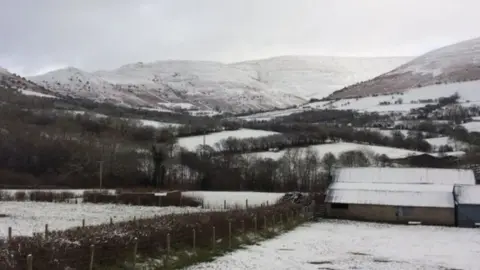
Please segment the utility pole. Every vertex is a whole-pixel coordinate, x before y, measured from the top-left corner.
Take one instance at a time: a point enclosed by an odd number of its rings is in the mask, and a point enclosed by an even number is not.
[[[102,160],[97,162],[99,162],[99,187],[100,191],[102,189],[103,179],[103,165],[104,161]]]

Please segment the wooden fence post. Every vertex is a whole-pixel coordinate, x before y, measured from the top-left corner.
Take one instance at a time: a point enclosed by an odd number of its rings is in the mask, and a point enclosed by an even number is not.
[[[244,234],[245,232],[245,223],[243,219],[241,221],[241,233]]]
[[[273,214],[272,217],[272,231],[275,232],[276,221],[275,218],[275,214]]]
[[[227,204],[225,199],[224,202],[224,209],[227,209]]]
[[[254,232],[256,235],[257,231],[257,218],[255,215],[254,220]]]
[[[85,219],[82,219],[82,228],[86,227],[85,226]]]
[[[165,263],[166,267],[169,263],[170,251],[170,233],[167,233],[166,238],[166,248]]]
[[[110,217],[110,225],[113,225],[113,219],[114,218]]]
[[[49,233],[48,224],[45,224],[45,239],[48,239]]]
[[[245,202],[246,208],[247,210],[248,208],[248,200],[247,198]]]
[[[212,229],[212,249],[215,250],[216,241],[215,230],[215,226],[213,226]]]
[[[29,254],[27,257],[27,270],[32,270],[33,268],[33,258],[32,254]]]
[[[264,223],[264,230],[267,231],[268,231],[267,221],[267,217],[264,215],[263,219]]]
[[[193,235],[193,241],[192,245],[193,249],[193,252],[196,252],[196,230],[194,229],[192,229]]]
[[[229,249],[233,248],[232,247],[232,223],[229,219],[228,225],[229,237]]]
[[[12,227],[8,227],[8,241],[9,243],[12,239]]]
[[[171,249],[171,238],[170,233],[167,233],[167,239],[166,237],[167,247],[167,255],[170,255]]]
[[[95,245],[94,247],[93,243],[90,247],[90,259],[89,270],[93,270],[94,258]]]
[[[134,239],[133,259],[132,260],[133,269],[135,269],[136,264],[136,260],[138,248],[138,239],[136,236]]]

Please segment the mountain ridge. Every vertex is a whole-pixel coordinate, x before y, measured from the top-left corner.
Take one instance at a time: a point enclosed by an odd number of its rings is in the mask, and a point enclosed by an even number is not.
[[[169,60],[146,63],[141,62],[126,64],[112,70],[102,70],[91,72],[72,67],[56,70],[28,78],[36,83],[61,95],[87,98],[99,101],[124,104],[129,106],[152,107],[165,102],[189,102],[202,109],[219,109],[223,111],[241,112],[242,111],[288,107],[304,103],[310,98],[327,95],[334,90],[352,83],[364,80],[392,69],[409,60],[409,57],[339,57],[317,56],[280,56],[271,58],[228,64],[210,61]]]
[[[399,92],[403,92],[409,89],[437,84],[444,84],[467,81],[480,80],[480,37],[459,42],[436,49],[426,53],[390,71],[364,82],[348,86],[332,93],[328,98],[329,99],[360,97],[376,94],[383,94]]]

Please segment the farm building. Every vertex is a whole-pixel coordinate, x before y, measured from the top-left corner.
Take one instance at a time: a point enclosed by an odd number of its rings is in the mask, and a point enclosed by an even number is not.
[[[455,186],[455,190],[454,194],[455,196],[456,210],[457,226],[462,227],[480,227],[480,185],[472,186],[466,185],[464,186]]]
[[[474,173],[470,170],[429,169],[423,168],[344,168],[337,171],[335,180],[328,188],[325,201],[326,205],[327,216],[334,218],[350,219],[396,223],[421,222],[422,224],[455,226],[455,203],[453,194],[455,185],[475,185]]]

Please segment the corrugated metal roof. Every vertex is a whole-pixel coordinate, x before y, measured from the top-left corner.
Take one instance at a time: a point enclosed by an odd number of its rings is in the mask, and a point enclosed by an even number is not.
[[[465,186],[455,186],[455,191],[456,199],[459,204],[476,204],[480,205],[480,185],[472,186],[467,185]]]
[[[327,191],[326,202],[331,203],[359,204],[376,205],[401,206],[426,207],[449,208],[454,208],[453,194],[450,192],[418,192],[410,191],[362,190],[333,189]]]
[[[408,184],[440,184],[451,185],[455,184],[468,185],[475,185],[475,178],[472,170],[448,169],[418,168],[397,168],[375,167],[368,167],[364,168],[342,168],[337,171],[335,182],[376,183],[385,183]]]

